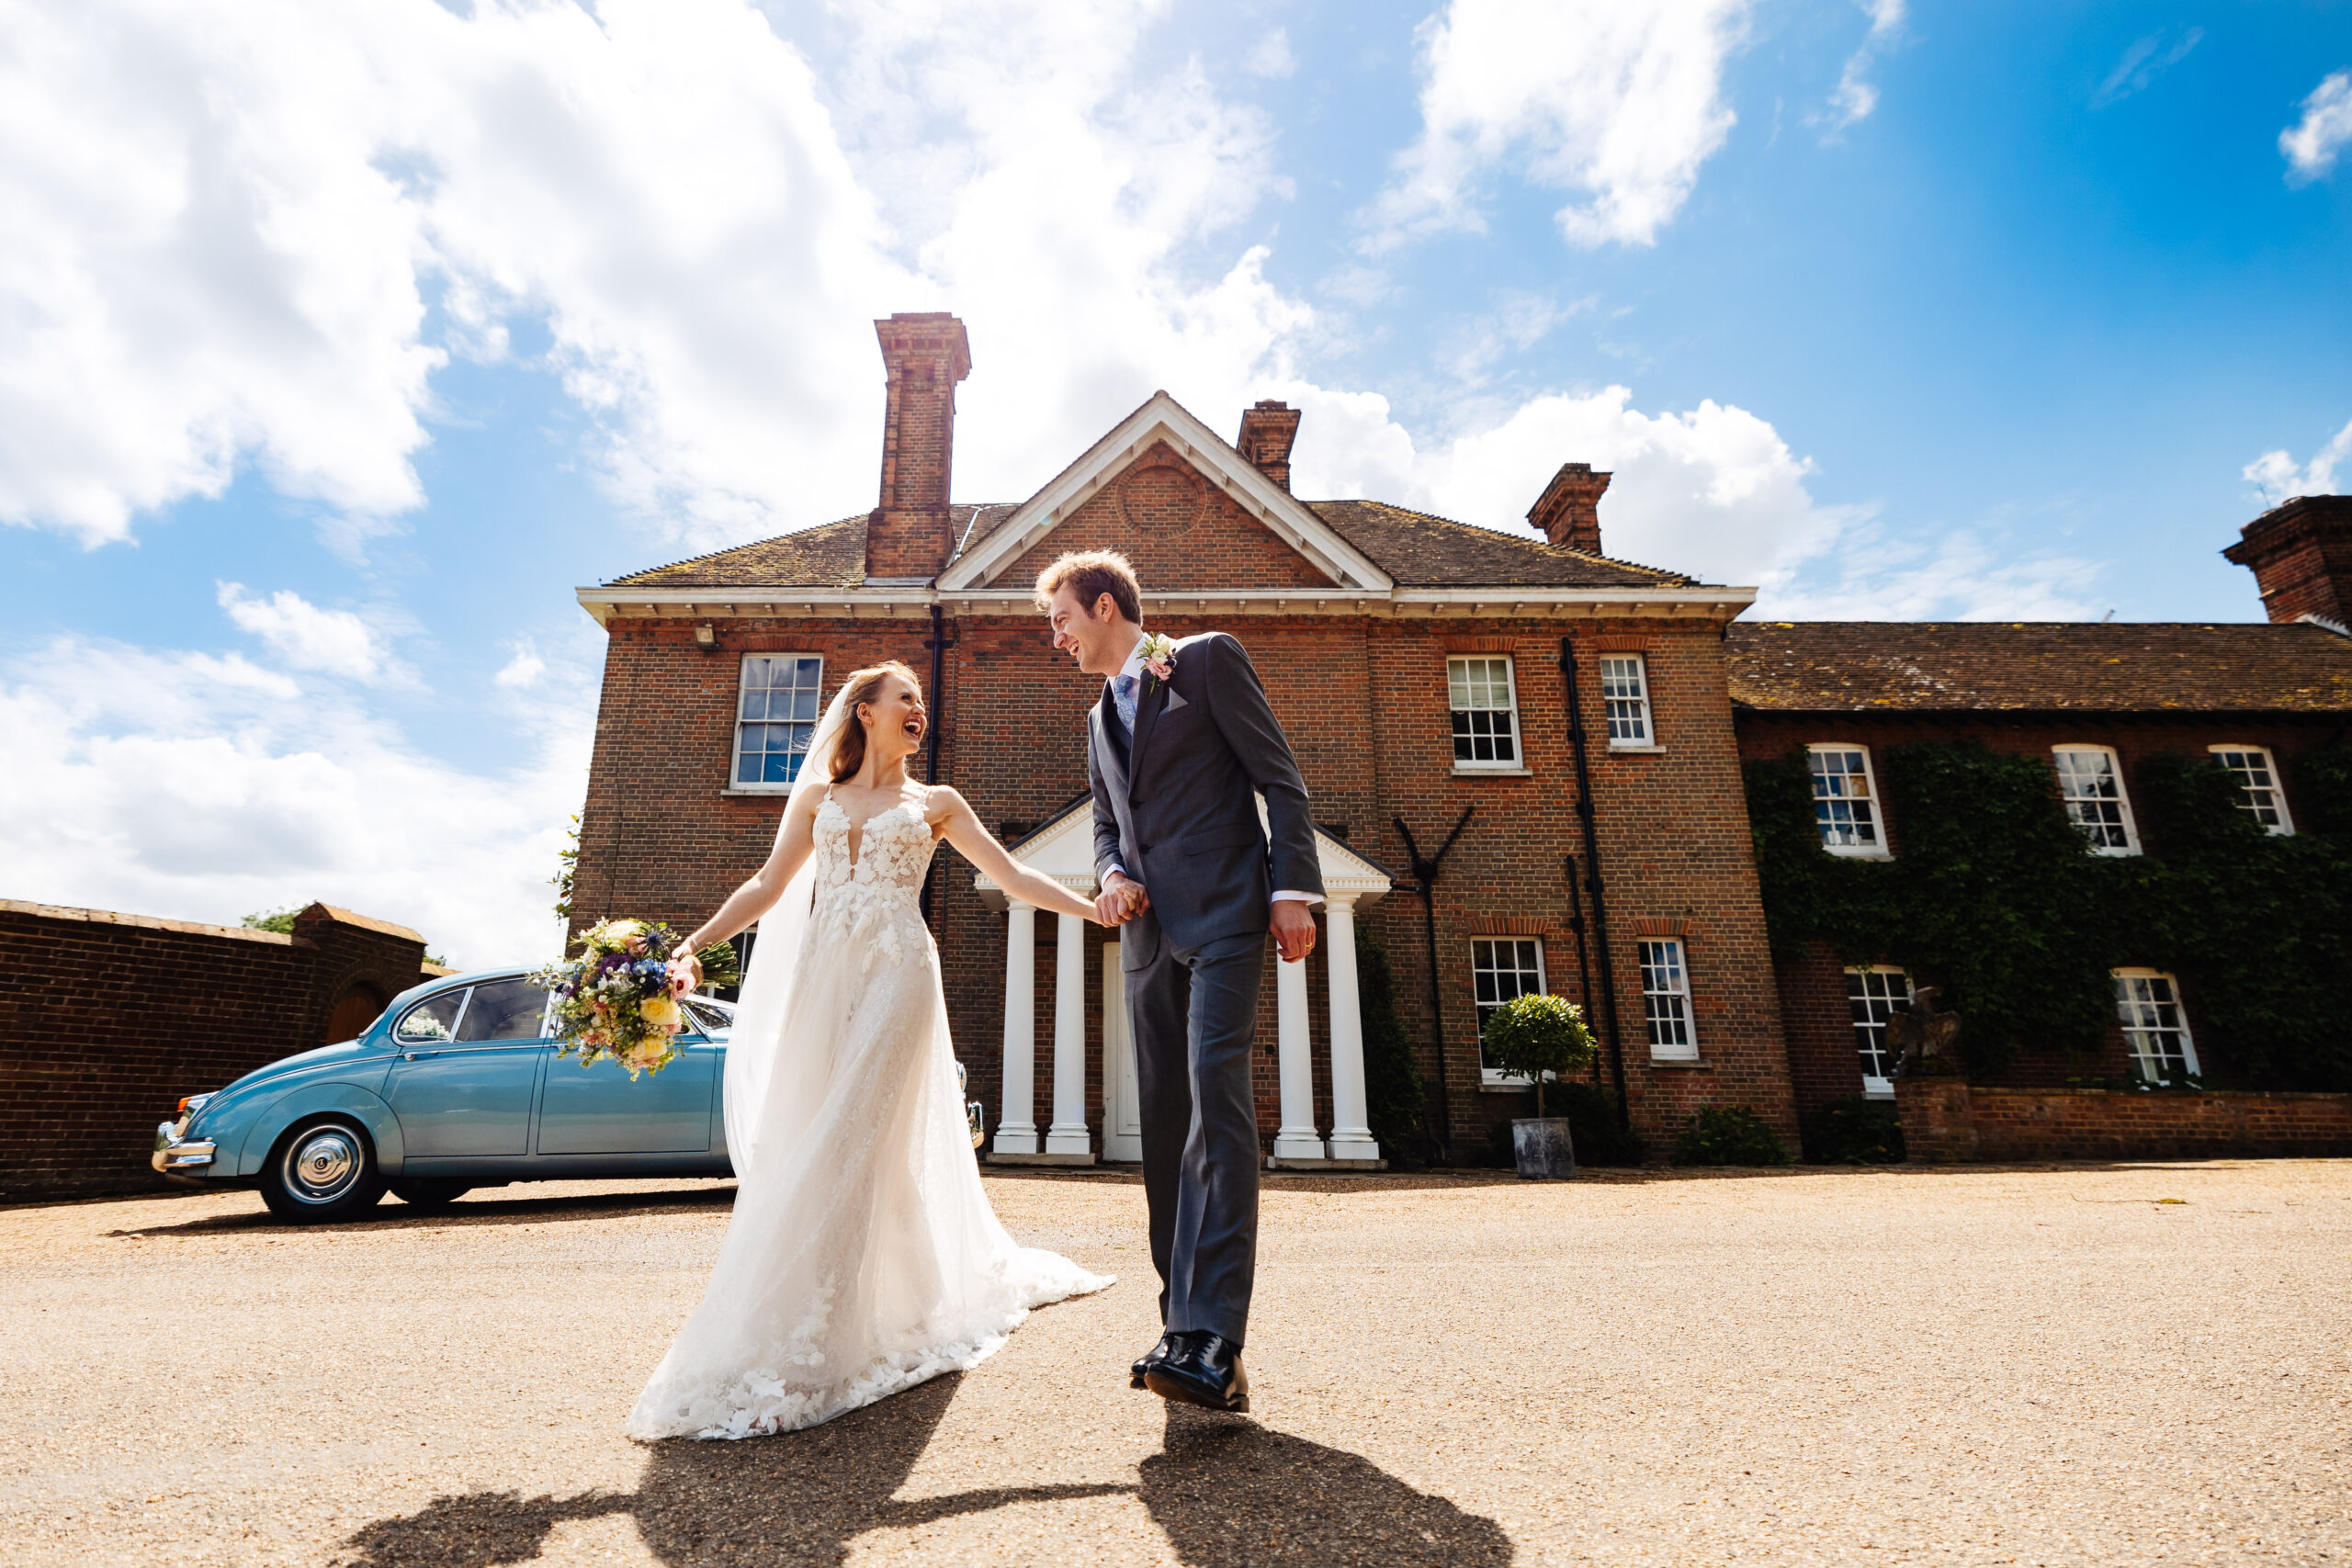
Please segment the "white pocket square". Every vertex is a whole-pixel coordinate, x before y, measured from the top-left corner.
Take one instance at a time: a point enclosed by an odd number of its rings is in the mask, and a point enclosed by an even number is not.
[[[1168,694],[1168,699],[1164,711],[1170,712],[1190,705],[1179,693],[1170,687]]]

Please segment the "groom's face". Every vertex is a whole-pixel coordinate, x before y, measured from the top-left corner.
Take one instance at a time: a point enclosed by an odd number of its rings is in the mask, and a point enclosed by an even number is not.
[[[1056,649],[1070,654],[1083,673],[1107,677],[1118,672],[1134,646],[1136,627],[1125,621],[1109,593],[1101,594],[1092,607],[1081,604],[1075,589],[1066,584],[1052,596],[1047,612]]]

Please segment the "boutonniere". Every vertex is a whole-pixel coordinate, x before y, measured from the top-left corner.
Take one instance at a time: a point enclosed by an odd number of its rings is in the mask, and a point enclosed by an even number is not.
[[[1173,643],[1165,634],[1146,634],[1139,646],[1142,661],[1150,677],[1156,682],[1165,682],[1171,678],[1173,668]]]

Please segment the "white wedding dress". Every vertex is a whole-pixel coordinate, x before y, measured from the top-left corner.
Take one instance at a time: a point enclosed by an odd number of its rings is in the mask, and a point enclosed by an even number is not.
[[[935,840],[919,810],[901,803],[869,818],[853,850],[853,825],[829,788],[815,818],[809,867],[785,897],[809,900],[786,912],[806,926],[786,964],[756,946],[729,1051],[727,1122],[741,1187],[706,1296],[652,1376],[627,1424],[630,1437],[735,1438],[807,1427],[993,1354],[1034,1306],[1100,1290],[1113,1282],[1050,1252],[1016,1246],[997,1219],[981,1186],[958,1091],[936,951],[917,904]]]

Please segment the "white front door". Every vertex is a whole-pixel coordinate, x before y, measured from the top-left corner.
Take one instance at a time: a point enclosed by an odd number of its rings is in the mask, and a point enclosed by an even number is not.
[[[1133,1040],[1125,1001],[1119,945],[1115,939],[1102,945],[1102,1036],[1105,1055],[1104,1087],[1105,1120],[1102,1158],[1107,1161],[1139,1162],[1142,1157],[1139,1100]]]

